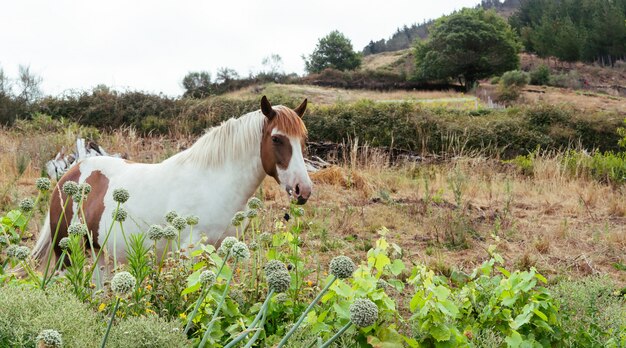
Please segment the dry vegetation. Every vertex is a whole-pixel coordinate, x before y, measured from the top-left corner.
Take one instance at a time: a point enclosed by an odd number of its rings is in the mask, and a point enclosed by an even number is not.
[[[558,158],[547,156],[538,159],[532,176],[521,175],[510,166],[483,158],[460,158],[444,163],[407,163],[388,168],[384,154],[369,151],[368,155],[353,153],[350,160],[340,166],[324,169],[312,175],[315,185],[314,198],[306,205],[307,219],[311,222],[305,233],[305,247],[315,251],[321,260],[341,252],[362,259],[374,240],[378,229],[386,226],[391,232],[389,239],[403,247],[404,259],[414,263],[425,263],[445,275],[454,268],[469,270],[487,258],[486,246],[496,243],[510,266],[523,269],[534,266],[550,278],[579,277],[595,273],[610,274],[621,285],[626,284],[626,272],[617,270],[615,265],[626,265],[626,188],[602,184],[587,178],[566,176]],[[63,145],[71,145],[76,134],[37,133],[19,133],[3,130],[0,134],[0,176],[1,212],[15,206],[20,198],[35,194],[32,183],[40,174],[44,162]],[[108,151],[123,153],[133,160],[145,162],[159,161],[187,146],[191,139],[140,138],[131,130],[122,130],[102,136],[99,141]],[[288,204],[285,194],[272,180],[267,179],[261,187],[270,215],[280,218]],[[39,222],[34,222],[31,231],[36,234]]]
[[[295,99],[300,99],[307,98],[317,104],[331,104],[339,102],[344,102],[348,103],[366,99],[378,101],[388,101],[392,100],[397,101],[429,101],[441,98],[464,98],[468,96],[454,91],[408,91],[398,90],[385,92],[365,90],[335,88],[307,85],[273,84],[274,83],[260,86],[253,86],[225,94],[225,97],[238,99],[239,98],[256,98],[262,93],[266,95],[271,99],[272,96],[289,96]]]

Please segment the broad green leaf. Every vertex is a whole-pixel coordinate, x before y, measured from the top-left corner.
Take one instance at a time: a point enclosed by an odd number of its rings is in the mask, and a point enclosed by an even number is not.
[[[439,301],[441,301],[447,298],[450,294],[451,293],[449,289],[441,285],[438,286],[432,289],[433,294],[436,296]]]
[[[438,324],[433,326],[432,326],[429,331],[430,335],[436,340],[440,342],[449,340],[451,336],[451,332],[449,328],[444,324]]]
[[[332,287],[333,291],[338,295],[342,297],[348,298],[352,295],[352,291],[351,287],[344,282],[338,279]]]
[[[405,266],[403,262],[401,260],[397,259],[390,264],[389,269],[394,276],[398,276],[405,268]]]
[[[533,313],[534,313],[544,321],[547,321],[548,319],[546,315],[542,312],[539,310],[535,308],[534,310],[533,308]]]
[[[343,302],[339,303],[335,303],[333,306],[333,310],[334,309],[337,315],[337,317],[345,319],[349,319],[350,318],[349,305],[347,302]]]
[[[520,347],[523,342],[523,339],[521,335],[516,331],[512,331],[511,335],[505,338],[505,340],[509,347],[514,348]]]
[[[459,311],[457,307],[452,301],[448,300],[445,300],[437,302],[437,306],[440,310],[440,311],[449,316],[454,318],[458,315]]]
[[[507,270],[502,267],[498,267],[500,266],[496,267],[504,276],[509,277],[511,276],[510,272],[507,271]]]
[[[518,329],[525,324],[529,322],[531,317],[532,317],[532,312],[527,312],[529,313],[523,313],[517,316],[510,325],[513,330],[517,330]]]

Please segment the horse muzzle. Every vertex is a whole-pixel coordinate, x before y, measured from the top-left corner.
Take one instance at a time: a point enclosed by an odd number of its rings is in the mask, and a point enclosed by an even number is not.
[[[312,192],[312,184],[296,184],[294,189],[288,185],[286,186],[286,190],[289,196],[295,200],[298,205],[302,205],[307,202]]]

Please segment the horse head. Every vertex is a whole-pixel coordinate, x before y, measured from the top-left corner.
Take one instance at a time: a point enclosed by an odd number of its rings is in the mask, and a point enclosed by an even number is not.
[[[261,111],[266,117],[261,143],[261,156],[263,168],[267,175],[272,176],[287,192],[290,198],[296,199],[298,204],[305,204],[312,192],[312,183],[307,172],[304,160],[303,153],[307,136],[307,130],[301,118],[306,110],[307,104],[306,98],[295,110],[282,106],[273,107],[264,95],[261,100]]]

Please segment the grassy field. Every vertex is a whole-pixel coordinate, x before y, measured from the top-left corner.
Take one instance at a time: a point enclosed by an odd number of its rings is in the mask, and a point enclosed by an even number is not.
[[[440,298],[446,310],[414,311],[414,301],[421,298],[418,278],[426,284],[432,280],[449,291],[461,291],[451,297],[459,299],[476,284],[457,280],[479,269],[488,273],[489,263],[502,257],[498,278],[513,270],[510,280],[485,277],[501,285],[496,288],[470,290],[490,296],[500,287],[537,272],[546,277],[550,293],[561,307],[562,319],[549,323],[558,332],[567,325],[567,334],[559,338],[573,346],[602,346],[620,336],[626,325],[626,306],[619,291],[626,286],[626,185],[609,183],[577,170],[581,164],[566,161],[562,152],[536,153],[529,168],[479,154],[426,158],[419,162],[400,161],[390,165],[388,155],[380,150],[348,144],[350,151],[340,158],[331,159],[332,165],[311,174],[315,190],[295,226],[283,220],[286,213],[295,213],[282,189],[271,179],[266,177],[257,195],[265,204],[259,211],[258,230],[275,232],[273,243],[286,243],[281,249],[296,269],[304,270],[300,285],[289,291],[288,307],[271,304],[264,345],[275,345],[285,333],[281,328],[296,320],[294,307],[300,310],[324,285],[329,276],[327,265],[336,255],[347,255],[368,272],[346,288],[336,284],[325,297],[327,312],[313,312],[306,324],[327,336],[340,328],[342,310],[347,313],[346,302],[364,294],[377,299],[382,320],[369,331],[352,331],[337,347],[363,346],[366,342],[384,342],[386,347],[414,346],[411,341],[401,341],[401,334],[427,345],[445,337],[440,330],[448,330],[452,338],[472,341],[475,346],[505,346],[504,339],[511,339],[512,318],[504,319],[502,328],[494,329],[495,322],[476,321],[472,310],[455,319],[453,314],[437,326],[425,329],[412,324],[419,314],[419,324],[438,320],[452,303]],[[186,148],[195,140],[191,137],[142,137],[131,128],[102,133],[76,125],[54,121],[50,125],[19,121],[13,128],[0,130],[0,215],[14,209],[22,198],[38,195],[33,183],[42,173],[45,162],[63,147],[71,148],[79,134],[98,133],[98,142],[110,153],[119,153],[136,162],[158,162]],[[185,258],[168,258],[162,274],[148,277],[134,295],[120,309],[126,318],[115,325],[111,339],[115,346],[132,346],[140,343],[125,340],[123,332],[135,332],[137,341],[161,331],[159,346],[183,346],[198,344],[207,325],[209,311],[202,313],[190,341],[178,334],[198,296],[191,288],[192,270],[214,264],[201,255],[198,263],[189,265]],[[5,319],[0,314],[0,333],[6,318],[17,318],[23,306],[51,300],[35,321],[23,322],[9,337],[29,337],[28,330],[35,332],[41,323],[56,322],[98,328],[88,335],[67,335],[69,342],[99,342],[103,329],[102,324],[116,300],[110,291],[97,290],[79,301],[53,286],[45,296],[40,291],[27,295],[16,284],[3,288],[0,282],[0,303],[7,307]],[[382,103],[410,100],[443,109],[472,108],[476,98],[453,92],[396,92],[384,93],[272,84],[231,93],[232,98],[251,98],[261,93],[308,99],[317,104],[349,103],[370,98]],[[216,330],[216,342],[225,343],[251,321],[264,298],[246,285],[256,266],[256,262],[231,271],[235,280],[222,326]],[[594,109],[600,96],[548,88],[544,97],[554,94]],[[46,203],[36,211],[21,244],[33,246],[45,212]],[[388,281],[383,295],[379,290],[379,282],[368,273],[376,273],[376,262],[389,257],[392,261],[389,268],[377,271]],[[290,347],[313,344],[318,331],[296,334]],[[542,303],[542,311],[553,310],[551,297],[524,298],[518,302],[520,309],[527,303]],[[215,307],[225,283],[223,278],[208,295],[206,308]],[[60,313],[64,303],[77,302],[65,316],[50,318],[48,313]],[[291,240],[299,241],[296,255],[291,255]],[[532,286],[528,296],[541,294],[542,288]],[[15,300],[15,296],[28,296],[28,300]],[[588,333],[589,324],[596,328]]]

